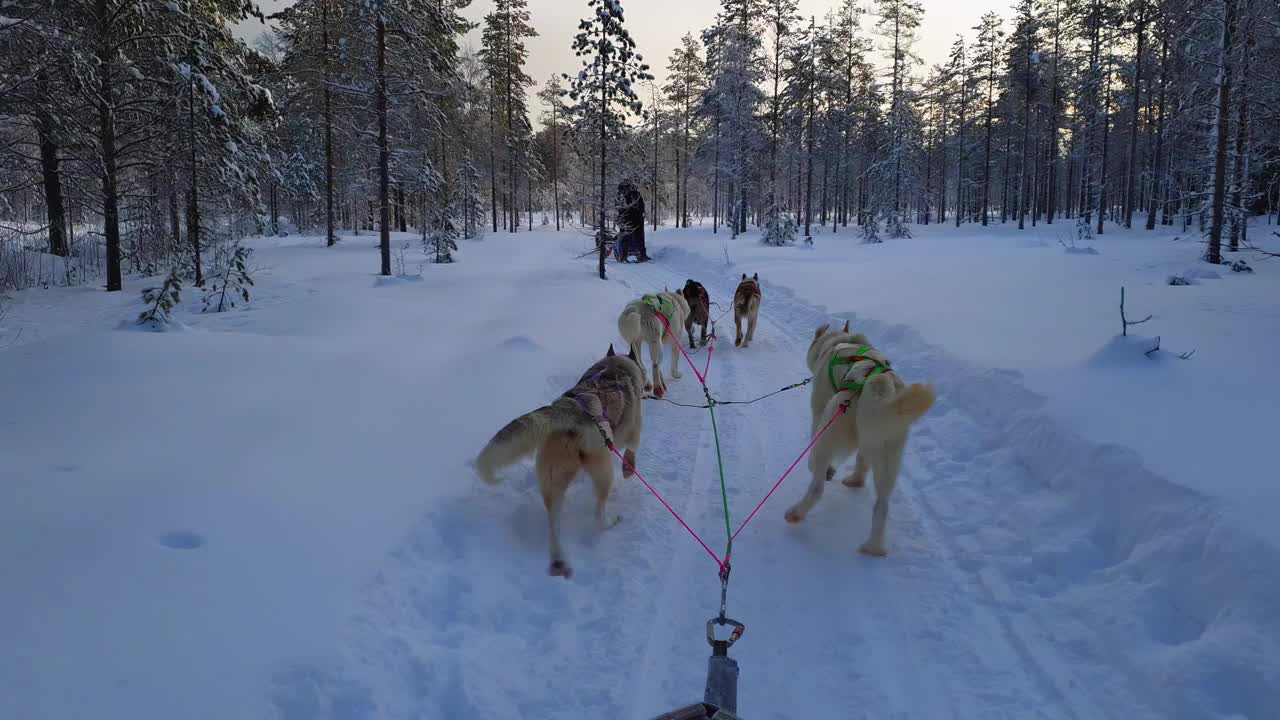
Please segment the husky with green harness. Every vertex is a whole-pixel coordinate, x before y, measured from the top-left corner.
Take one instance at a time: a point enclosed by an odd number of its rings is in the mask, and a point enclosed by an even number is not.
[[[648,347],[652,378],[646,370],[645,390],[661,398],[665,393],[666,385],[660,365],[662,360],[664,344],[670,346],[671,360],[671,377],[676,380],[682,377],[679,368],[679,353],[676,344],[682,343],[690,307],[683,295],[665,290],[660,292],[649,294],[627,304],[618,318],[619,333],[629,344],[636,356],[640,357],[642,345]]]
[[[826,482],[834,476],[834,467],[856,452],[856,464],[852,475],[843,481],[844,486],[856,488],[864,486],[868,470],[872,473],[877,490],[870,537],[859,549],[864,553],[880,557],[888,553],[885,538],[889,499],[895,486],[910,429],[932,406],[936,398],[936,389],[930,384],[907,384],[892,367],[887,357],[860,334],[850,334],[847,322],[843,330],[831,332],[826,324],[816,330],[805,360],[814,376],[812,402],[812,428],[831,427],[814,445],[808,458],[813,478],[804,496],[786,512],[785,519],[791,523],[800,523],[821,497]]]

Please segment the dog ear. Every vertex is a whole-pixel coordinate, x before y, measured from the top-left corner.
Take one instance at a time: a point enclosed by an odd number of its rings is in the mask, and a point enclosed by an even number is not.
[[[742,280],[746,280],[746,276],[744,272],[741,277]]]
[[[638,365],[640,361],[638,356],[634,345],[629,350],[627,356],[634,362]]]
[[[843,332],[847,334],[850,330],[850,321],[847,319],[843,327]]]
[[[754,273],[753,276],[753,280],[759,281],[758,280],[758,273]]]
[[[612,343],[610,343],[606,356],[607,357],[611,357],[616,355],[614,347]]]
[[[814,335],[814,340],[826,333],[829,327],[829,323],[821,326],[817,328]]]

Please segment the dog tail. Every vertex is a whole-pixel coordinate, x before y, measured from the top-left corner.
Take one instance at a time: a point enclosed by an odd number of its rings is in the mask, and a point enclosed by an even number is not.
[[[634,345],[640,342],[642,338],[642,321],[639,309],[633,304],[629,304],[624,309],[618,319],[618,329],[621,336],[628,342]]]
[[[566,407],[558,401],[514,419],[497,432],[476,458],[475,469],[480,478],[488,484],[497,484],[496,473],[503,468],[516,462],[534,451],[554,432],[578,429],[584,424],[584,419],[576,408]]]
[[[936,386],[919,383],[908,385],[899,390],[891,376],[881,375],[867,381],[859,407],[860,418],[865,413],[871,415],[877,421],[870,424],[891,432],[902,432],[921,419],[932,407],[936,400]]]
[[[888,409],[891,413],[909,425],[913,424],[926,414],[932,407],[936,400],[936,387],[931,384],[916,383],[909,385],[889,402]]]

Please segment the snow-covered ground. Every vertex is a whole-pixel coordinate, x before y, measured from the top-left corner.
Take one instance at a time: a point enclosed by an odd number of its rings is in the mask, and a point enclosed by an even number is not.
[[[160,334],[118,328],[139,311],[137,278],[122,295],[63,288],[15,292],[0,326],[0,718],[644,718],[700,698],[707,651],[702,625],[719,607],[715,565],[637,482],[620,480],[613,503],[625,518],[615,530],[596,532],[586,483],[570,491],[564,539],[576,572],[571,582],[546,576],[545,516],[528,465],[509,469],[497,490],[479,484],[467,463],[502,423],[559,395],[616,338],[616,311],[633,296],[696,278],[724,305],[740,273],[760,273],[765,295],[756,343],[745,351],[718,343],[708,381],[721,399],[751,398],[804,378],[804,350],[817,324],[851,318],[909,379],[938,383],[939,402],[914,433],[890,517],[888,559],[860,557],[873,492],[833,486],[802,527],[781,520],[807,478],[791,477],[737,541],[728,609],[749,627],[733,654],[741,661],[740,710],[745,717],[1182,718],[1274,717],[1280,694],[1280,531],[1269,517],[1280,504],[1267,438],[1280,390],[1268,371],[1280,337],[1280,268],[1254,259],[1255,272],[1169,287],[1166,277],[1198,266],[1196,238],[1108,229],[1091,255],[1064,252],[1069,223],[1018,232],[1011,227],[919,228],[916,238],[866,247],[847,235],[818,234],[815,247],[768,248],[701,228],[650,234],[654,264],[611,266],[609,283],[594,279],[581,234],[537,232],[464,243],[457,265],[422,267],[422,278],[378,282],[373,239],[365,234],[326,250],[314,237],[256,241],[257,294],[247,310],[207,317],[190,294],[178,314],[182,331]],[[714,547],[723,522],[709,419],[704,411],[648,402],[640,470]],[[801,390],[719,412],[735,526],[808,442],[807,398]],[[1160,337],[1168,353],[1146,357],[1147,340],[1117,341],[1119,286],[1126,286],[1129,318],[1156,316],[1130,333]],[[703,397],[691,372],[668,395],[685,403]]]

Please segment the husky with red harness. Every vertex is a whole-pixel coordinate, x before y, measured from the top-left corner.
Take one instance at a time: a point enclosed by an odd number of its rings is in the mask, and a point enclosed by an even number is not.
[[[658,397],[662,397],[666,392],[665,382],[660,365],[663,358],[663,345],[670,346],[672,379],[680,379],[678,344],[682,343],[686,319],[690,313],[690,305],[682,294],[665,291],[644,296],[627,304],[618,318],[618,328],[621,335],[629,344],[632,352],[639,359],[642,344],[648,347],[652,378],[645,376],[645,392],[651,391]]]
[[[733,307],[735,326],[735,345],[746,349],[753,339],[762,297],[758,274],[754,274],[750,279],[743,272],[741,280],[734,293]],[[742,325],[745,321],[747,328],[744,336]]]
[[[791,523],[801,523],[820,498],[834,466],[856,451],[857,459],[854,474],[843,483],[850,487],[862,487],[868,470],[872,471],[876,492],[870,536],[859,551],[879,557],[887,554],[885,535],[889,500],[894,489],[911,426],[927,413],[936,399],[936,388],[929,384],[907,384],[892,368],[888,359],[862,336],[849,334],[847,324],[843,332],[830,332],[825,324],[816,331],[807,355],[808,364],[814,375],[812,406],[814,410],[812,428],[832,426],[814,445],[809,457],[812,480],[803,498],[785,512],[785,520]]]

